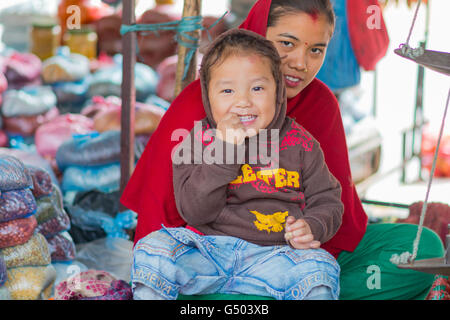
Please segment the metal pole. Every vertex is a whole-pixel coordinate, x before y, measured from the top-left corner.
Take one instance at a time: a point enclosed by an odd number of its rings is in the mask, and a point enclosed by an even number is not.
[[[176,74],[175,97],[190,83],[195,80],[197,69],[196,71],[197,61],[197,51],[194,55],[192,59],[186,76],[184,80],[182,79],[184,71],[184,61],[188,50],[189,49],[185,47],[180,45],[178,47],[178,62],[177,67]],[[198,16],[201,12],[201,0],[185,0],[184,3],[183,13],[183,17]],[[195,37],[200,39],[201,31],[197,30],[188,34]]]
[[[121,113],[121,152],[120,163],[121,167],[120,190],[121,195],[125,187],[128,182],[134,168],[134,135],[135,113],[135,85],[134,80],[135,76],[136,48],[136,32],[129,32],[124,34],[122,39],[123,67],[121,93],[122,104]],[[122,24],[129,25],[135,24],[135,0],[123,0],[123,5]],[[121,211],[126,209],[121,204]]]

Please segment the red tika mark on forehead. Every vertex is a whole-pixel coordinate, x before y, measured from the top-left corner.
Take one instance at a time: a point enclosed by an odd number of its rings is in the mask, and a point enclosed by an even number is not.
[[[313,22],[316,22],[317,21],[319,16],[319,12],[318,11],[314,11],[310,13],[308,13],[311,18],[312,18]]]

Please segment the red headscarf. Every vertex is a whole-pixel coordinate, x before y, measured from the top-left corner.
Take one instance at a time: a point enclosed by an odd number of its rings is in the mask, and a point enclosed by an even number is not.
[[[163,117],[157,129],[153,134],[133,173],[121,197],[122,204],[139,214],[135,237],[135,242],[149,233],[160,229],[162,223],[167,227],[178,227],[186,225],[185,221],[180,217],[175,204],[172,177],[171,151],[180,141],[171,141],[172,134],[178,129],[185,129],[189,131],[194,127],[194,121],[200,120],[206,116],[203,108],[200,81],[196,80],[184,89],[175,99]],[[305,89],[295,97],[288,100],[287,115],[293,118],[310,132],[319,142],[325,155],[325,160],[330,170],[342,185],[342,199],[345,210],[341,227],[335,236],[321,247],[337,257],[342,250],[351,251],[355,249],[365,232],[367,224],[367,217],[363,209],[352,180],[348,156],[348,152],[344,130],[337,100],[328,87],[315,78]],[[253,31],[265,36],[268,16],[270,8],[271,0],[258,0],[252,8],[247,18],[240,27]]]

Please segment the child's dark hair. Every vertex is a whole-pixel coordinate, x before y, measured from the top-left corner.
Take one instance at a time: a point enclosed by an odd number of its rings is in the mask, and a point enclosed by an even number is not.
[[[287,14],[291,14],[297,12],[303,12],[312,15],[323,14],[326,18],[329,23],[334,29],[335,25],[335,15],[332,3],[328,0],[272,0],[267,24],[267,27],[275,26],[279,19],[283,16]]]
[[[210,46],[202,61],[200,72],[205,89],[208,89],[211,72],[211,68],[217,63],[222,61],[229,56],[233,54],[247,55],[252,53],[264,57],[268,58],[271,66],[271,70],[275,80],[275,83],[279,83],[282,77],[281,68],[281,60],[277,51],[272,42],[253,32],[242,29],[235,29],[224,33],[217,38]]]

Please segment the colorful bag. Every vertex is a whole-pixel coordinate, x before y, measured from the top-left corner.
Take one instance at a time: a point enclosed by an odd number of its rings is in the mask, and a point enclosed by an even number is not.
[[[2,287],[6,281],[7,279],[7,269],[6,264],[2,256],[0,256],[0,287]],[[0,299],[1,301],[1,297]]]
[[[67,232],[62,232],[52,237],[47,239],[48,245],[50,251],[52,264],[54,262],[71,261],[75,259],[76,251],[75,245],[69,233]]]
[[[7,270],[8,278],[4,286],[8,288],[12,300],[45,300],[49,299],[51,294],[53,285],[56,278],[56,269],[50,264],[46,266],[34,266],[11,268]]]
[[[90,166],[103,165],[120,161],[120,131],[108,131],[100,134],[96,132],[91,134],[83,135],[74,135],[73,138],[63,143],[58,149],[56,155],[56,160],[59,168],[62,169],[72,165],[79,166]]]
[[[136,136],[142,134],[147,135],[152,134],[156,129],[160,122],[165,110],[159,107],[152,105],[148,105],[141,103],[136,103],[135,116],[135,121],[134,132]],[[99,132],[103,132],[112,130],[116,130],[120,131],[121,127],[121,105],[98,112],[94,118],[94,129]]]
[[[33,215],[29,217],[25,218],[17,219],[2,223],[0,223],[0,248],[5,248],[23,244],[29,240],[32,236],[37,226],[37,222]]]
[[[54,92],[57,98],[58,105],[61,109],[61,107],[70,107],[70,112],[77,112],[86,101],[91,78],[89,74],[83,78],[77,81],[69,82],[58,82],[51,85]]]
[[[49,220],[57,217],[63,213],[58,212],[62,209],[62,197],[61,193],[56,185],[52,185],[53,192],[47,196],[43,196],[37,199],[36,200],[37,207],[35,215],[34,215],[37,221],[38,225],[42,224]]]
[[[110,164],[92,167],[69,166],[64,170],[61,187],[64,192],[71,191],[78,191],[99,190],[105,192],[111,192],[119,189],[120,177],[120,163],[114,163]]]
[[[98,270],[88,270],[75,275],[56,285],[55,290],[55,300],[77,300],[83,298],[101,296],[105,294],[110,287],[111,284],[116,278],[107,272]]]
[[[27,217],[35,213],[37,207],[35,198],[32,193],[31,189],[19,189],[17,190],[5,191],[1,192],[0,197],[0,223]]]
[[[132,300],[133,296],[131,287],[128,283],[123,280],[113,280],[110,286],[103,295],[99,296],[82,298],[79,300]]]
[[[52,199],[52,206],[51,210],[55,210],[56,216],[49,219],[37,225],[36,231],[41,233],[47,238],[52,237],[59,233],[70,229],[70,219],[67,213],[64,209],[63,204],[61,191],[58,187],[54,187],[53,193],[57,196]]]
[[[100,96],[106,97],[111,95],[121,97],[122,73],[122,56],[118,55],[114,56],[115,63],[113,66],[104,68],[99,70],[92,75],[92,80],[89,89],[89,97]],[[137,62],[135,65],[135,79],[136,101],[144,101],[150,95],[156,93],[156,87],[159,80],[158,74],[150,67],[142,63]]]
[[[86,134],[93,131],[93,121],[87,117],[79,114],[70,114],[61,115],[42,125],[35,131],[35,143],[37,152],[42,156],[52,158],[56,156],[57,149],[66,141],[71,139],[73,134]]]
[[[9,90],[4,93],[3,97],[4,99],[2,109],[1,108],[2,113],[5,117],[28,116],[43,114],[47,112],[52,108],[56,106],[57,102],[56,96],[50,86],[28,86],[17,90]]]
[[[36,115],[28,116],[4,117],[4,128],[8,133],[22,136],[29,137],[33,136],[37,129],[42,125],[54,119],[59,115],[59,111],[57,107],[54,107],[45,113]]]
[[[349,34],[354,52],[359,65],[367,71],[375,70],[376,65],[386,54],[390,42],[389,37],[382,13],[382,10],[377,0],[347,0],[348,22]]]
[[[26,166],[31,175],[33,183],[33,187],[32,192],[35,198],[39,198],[43,196],[49,195],[53,189],[52,180],[50,174],[44,169],[33,166]]]
[[[0,249],[0,256],[3,256],[5,262],[8,269],[10,268],[28,266],[45,266],[51,263],[51,258],[48,244],[44,236],[39,233],[34,233],[30,240],[23,244],[11,247]]]
[[[61,82],[69,82],[78,81],[90,74],[90,63],[88,58],[80,54],[70,53],[70,49],[67,47],[60,47],[58,54],[44,61],[42,65],[42,78],[45,83],[51,84]]]
[[[11,190],[27,188],[31,188],[33,184],[31,176],[24,164],[20,160],[15,157],[8,155],[4,154],[0,154],[0,191],[7,191]]]
[[[24,53],[14,52],[6,58],[6,68],[5,75],[7,79],[8,83],[8,87],[11,89],[24,87],[26,85],[34,84],[38,84],[42,81],[40,79],[42,67],[42,63],[40,59],[35,55],[31,53]]]

